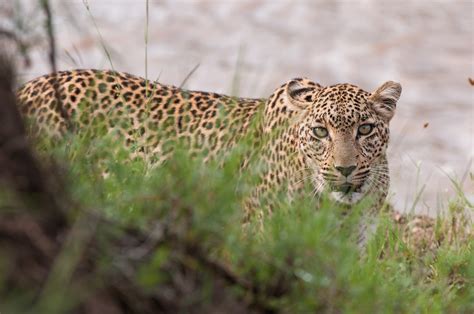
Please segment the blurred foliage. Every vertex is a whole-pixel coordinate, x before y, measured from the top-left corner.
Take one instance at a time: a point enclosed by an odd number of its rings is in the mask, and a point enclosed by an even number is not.
[[[216,161],[203,163],[204,155],[190,158],[184,149],[177,148],[172,158],[160,166],[152,167],[141,158],[137,158],[111,135],[98,138],[85,132],[80,135],[70,135],[61,140],[41,139],[36,144],[43,161],[47,162],[53,156],[66,176],[66,189],[77,206],[68,213],[74,228],[90,212],[106,217],[106,227],[86,228],[71,240],[77,250],[64,246],[56,260],[56,267],[47,278],[44,289],[34,286],[8,291],[2,290],[0,276],[0,313],[24,312],[37,313],[68,312],[87,300],[117,273],[128,275],[136,288],[157,302],[162,312],[205,312],[212,311],[305,313],[309,312],[384,313],[418,312],[427,313],[468,313],[474,311],[474,251],[467,231],[453,235],[452,221],[466,208],[462,196],[456,201],[457,207],[447,217],[439,218],[435,227],[437,234],[437,248],[420,250],[418,246],[412,246],[388,213],[382,213],[376,234],[363,251],[356,247],[354,239],[364,204],[348,213],[323,197],[320,208],[316,209],[310,197],[291,202],[283,199],[276,205],[273,213],[265,217],[262,228],[256,219],[242,227],[243,213],[242,204],[251,191],[254,183],[251,165],[244,171],[239,168],[247,147],[239,147]],[[93,255],[97,266],[91,276],[79,284],[72,278],[81,254],[85,254],[92,236],[98,254]],[[147,241],[116,250],[114,234],[121,234],[128,228],[134,228],[146,235]],[[0,254],[0,267],[8,270],[9,256]],[[1,198],[1,207],[12,207],[11,198]]]

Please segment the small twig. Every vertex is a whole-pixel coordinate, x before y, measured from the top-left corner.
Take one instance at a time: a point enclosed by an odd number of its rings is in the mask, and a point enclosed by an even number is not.
[[[127,252],[127,258],[134,260],[138,260],[142,259],[150,254],[158,245],[162,240],[165,232],[163,224],[160,222],[156,222],[154,228],[147,234],[147,238],[145,242],[138,246],[133,248]]]
[[[57,69],[56,58],[56,46],[53,27],[51,9],[50,10],[49,0],[42,0],[41,2],[43,10],[46,16],[46,20],[45,24],[48,37],[49,45],[49,60],[52,72],[56,73]]]
[[[95,29],[99,37],[99,41],[105,54],[106,54],[106,57],[109,62],[111,69],[115,72],[116,72],[111,56],[110,52],[106,45],[102,35],[100,31],[96,21],[92,13],[91,9],[89,5],[88,0],[83,0],[83,4],[85,7],[93,23]]]
[[[147,98],[148,96],[148,43],[149,17],[149,2],[150,1],[146,0],[146,10],[145,29],[145,82],[145,94]]]
[[[182,82],[178,87],[179,89],[183,87],[191,76],[193,75],[195,71],[199,68],[200,64],[201,63],[197,63],[193,68],[186,76]]]
[[[54,80],[53,87],[56,101],[56,105],[59,112],[61,116],[66,124],[68,131],[73,132],[73,126],[66,111],[63,106],[60,93],[58,75],[57,69],[56,50],[56,42],[54,34],[53,21],[49,0],[41,0],[41,4],[46,17],[45,25],[48,37],[49,47],[49,59],[51,70]]]

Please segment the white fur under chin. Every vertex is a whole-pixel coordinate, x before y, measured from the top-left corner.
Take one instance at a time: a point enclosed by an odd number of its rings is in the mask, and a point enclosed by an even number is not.
[[[346,193],[335,191],[331,192],[330,193],[330,197],[337,202],[348,205],[352,205],[358,202],[363,198],[364,194],[359,192]]]

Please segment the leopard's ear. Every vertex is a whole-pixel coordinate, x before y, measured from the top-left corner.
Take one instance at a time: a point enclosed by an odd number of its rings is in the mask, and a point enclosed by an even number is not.
[[[384,119],[389,122],[394,115],[396,107],[396,104],[400,97],[402,89],[401,85],[398,82],[388,81],[378,88],[369,96],[368,100],[373,109]]]
[[[304,110],[316,100],[315,97],[317,93],[322,87],[322,86],[318,84],[307,79],[300,78],[296,78],[289,81],[286,85],[286,97],[287,97],[290,109],[298,111],[299,110]]]

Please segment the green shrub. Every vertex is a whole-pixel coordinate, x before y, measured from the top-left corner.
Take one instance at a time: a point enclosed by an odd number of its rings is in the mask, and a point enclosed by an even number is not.
[[[472,250],[472,240],[467,240],[460,235],[442,243],[438,249],[421,252],[403,241],[403,236],[388,214],[381,214],[377,231],[363,251],[356,246],[357,227],[364,211],[364,203],[349,213],[324,197],[317,209],[309,186],[307,196],[291,202],[282,197],[270,215],[265,213],[263,220],[253,219],[244,226],[242,205],[255,183],[255,172],[252,165],[246,170],[240,170],[241,161],[248,149],[244,144],[223,157],[208,163],[203,162],[204,156],[190,157],[178,142],[173,157],[161,165],[152,167],[143,159],[136,157],[111,135],[98,139],[89,134],[81,136],[69,136],[59,141],[42,140],[36,145],[45,160],[51,155],[63,165],[69,193],[80,208],[98,212],[120,226],[137,228],[157,239],[152,253],[137,261],[135,277],[137,287],[151,294],[168,289],[176,289],[175,276],[185,276],[192,292],[178,298],[183,310],[214,305],[216,293],[225,293],[242,302],[246,308],[257,312],[272,311],[288,313],[312,313],[317,312],[340,313],[468,313],[474,311],[474,254]],[[108,249],[109,243],[106,237],[102,244],[101,268],[108,271],[117,257]],[[90,294],[70,293],[65,296],[74,304]],[[224,286],[215,279],[220,276],[226,278]],[[49,312],[50,307],[37,307],[40,311]],[[17,298],[25,298],[29,293],[19,293]],[[73,211],[71,220],[81,216]],[[33,304],[49,304],[44,299]],[[446,229],[438,228],[438,232],[447,233]]]

